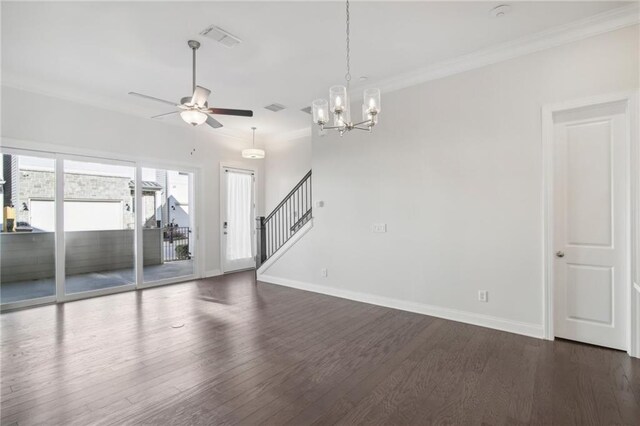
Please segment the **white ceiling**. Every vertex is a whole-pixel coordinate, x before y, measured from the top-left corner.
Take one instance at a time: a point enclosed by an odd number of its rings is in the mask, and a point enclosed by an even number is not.
[[[128,96],[130,90],[170,100],[191,94],[191,53],[185,42],[192,37],[202,42],[198,57],[198,84],[212,90],[211,106],[254,109],[255,118],[218,117],[227,129],[249,133],[254,124],[263,135],[295,130],[309,126],[311,116],[299,111],[317,97],[326,97],[329,85],[342,84],[345,71],[345,5],[341,2],[72,2],[66,3],[2,2],[2,71],[4,84],[42,91],[72,99],[146,116],[171,111],[166,106]],[[414,70],[624,5],[620,2],[516,2],[508,16],[497,19],[490,17],[489,10],[500,2],[389,2],[352,2],[352,74],[357,85],[359,76],[369,76],[366,87],[401,73]],[[213,23],[244,40],[239,46],[230,49],[197,34]],[[286,105],[286,110],[274,114],[262,107],[274,102]]]

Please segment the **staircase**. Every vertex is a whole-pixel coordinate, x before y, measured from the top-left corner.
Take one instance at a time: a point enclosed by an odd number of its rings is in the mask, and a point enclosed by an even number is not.
[[[311,178],[312,174],[311,169],[294,187],[291,191],[277,206],[268,216],[256,218],[258,222],[257,243],[257,269],[273,256],[298,232],[312,219],[312,183]]]

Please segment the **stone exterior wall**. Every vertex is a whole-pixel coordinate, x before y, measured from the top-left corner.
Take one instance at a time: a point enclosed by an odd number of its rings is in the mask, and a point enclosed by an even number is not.
[[[25,204],[28,208],[30,199],[38,199],[53,200],[55,196],[55,173],[50,171],[28,170],[19,170],[18,177],[17,194],[13,191],[13,203],[16,210],[16,214],[17,222],[23,222],[30,223],[30,212],[24,208]]]
[[[123,222],[125,229],[134,229],[134,191],[129,185],[131,179],[124,177],[95,175],[72,173],[65,173],[65,200],[121,201],[123,205]],[[30,212],[24,209],[23,202],[28,208],[30,199],[53,200],[55,196],[55,173],[50,171],[21,169],[19,174],[18,195],[14,200],[14,205],[16,209],[17,221],[30,223]],[[144,223],[145,227],[155,227],[156,223],[155,210],[155,192],[151,191],[143,192]]]

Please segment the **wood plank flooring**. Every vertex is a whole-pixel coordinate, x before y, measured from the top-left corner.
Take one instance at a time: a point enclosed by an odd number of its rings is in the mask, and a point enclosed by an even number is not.
[[[640,360],[629,358],[625,353],[566,341],[549,342],[444,320],[262,283],[255,285],[252,271],[181,284],[1,314],[1,420],[3,425],[222,424],[306,425],[311,424],[417,424],[490,425],[517,424],[598,425],[619,424],[640,425]]]

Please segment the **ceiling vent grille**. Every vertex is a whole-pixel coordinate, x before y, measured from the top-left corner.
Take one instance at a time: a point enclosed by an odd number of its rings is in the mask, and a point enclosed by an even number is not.
[[[224,30],[214,25],[212,25],[200,32],[200,35],[210,38],[217,41],[227,47],[231,48],[241,43],[240,39]]]
[[[311,106],[307,106],[307,107],[301,109],[302,112],[306,113],[311,115],[312,114],[312,110]]]
[[[273,112],[278,112],[286,108],[286,107],[280,104],[274,103],[269,105],[264,107],[264,108]]]

